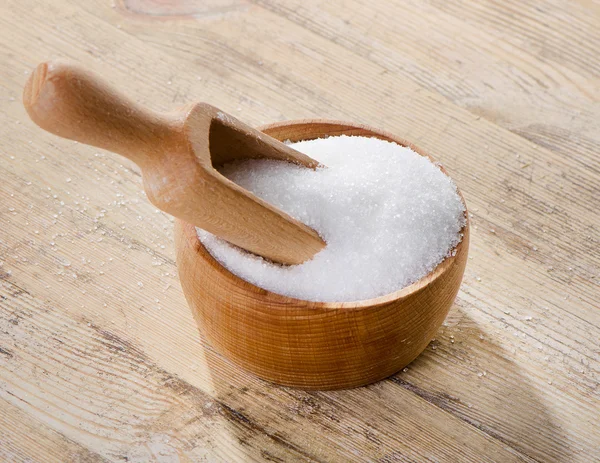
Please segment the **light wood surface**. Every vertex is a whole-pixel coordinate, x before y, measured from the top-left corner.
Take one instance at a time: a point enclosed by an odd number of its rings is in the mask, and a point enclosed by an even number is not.
[[[121,0],[57,1],[7,0],[0,5],[0,262],[0,458],[9,461],[290,461],[591,462],[599,458],[599,299],[600,71],[600,7],[592,1],[483,0],[478,2],[258,1],[234,0],[180,1]],[[304,392],[270,385],[224,360],[199,335],[176,276],[172,222],[146,200],[136,165],[109,153],[51,137],[30,122],[19,99],[28,74],[40,61],[61,57],[73,59],[102,74],[135,100],[162,112],[194,100],[211,101],[254,126],[282,120],[322,117],[370,124],[412,141],[441,161],[460,187],[472,214],[470,256],[458,298],[431,345],[403,371],[388,380],[350,391]]]
[[[190,103],[183,108],[169,113],[159,113],[138,105],[121,94],[98,76],[75,64],[60,59],[37,65],[25,85],[22,101],[30,117],[37,125],[56,135],[120,154],[132,160],[141,168],[145,190],[150,201],[160,209],[178,218],[202,228],[234,244],[278,263],[299,264],[311,258],[324,247],[324,242],[315,231],[225,178],[214,167],[237,159],[254,158],[271,158],[289,161],[314,169],[319,162],[244,124],[230,115],[206,103]]]
[[[278,384],[313,390],[330,390],[363,386],[386,378],[402,369],[422,352],[434,337],[452,305],[460,286],[468,257],[469,235],[468,213],[465,205],[466,224],[461,231],[462,240],[447,258],[427,275],[405,288],[383,296],[362,301],[333,303],[309,302],[276,294],[253,285],[232,274],[214,259],[199,240],[194,226],[180,220],[176,221],[175,240],[179,276],[184,294],[205,339],[228,359],[263,378]],[[274,124],[261,128],[267,135],[294,142],[340,135],[374,137],[408,146],[420,154],[434,160],[419,148],[392,134],[361,125],[315,119]]]

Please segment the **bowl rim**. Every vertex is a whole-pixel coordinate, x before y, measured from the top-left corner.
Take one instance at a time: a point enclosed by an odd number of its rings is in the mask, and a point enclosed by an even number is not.
[[[450,269],[461,253],[469,251],[464,246],[468,246],[470,226],[467,206],[461,191],[455,183],[457,191],[464,207],[465,224],[460,231],[462,239],[452,250],[450,255],[446,257],[431,271],[420,279],[401,289],[384,295],[362,300],[338,302],[324,301],[311,301],[284,295],[267,290],[247,281],[233,273],[218,261],[206,248],[198,237],[195,226],[180,219],[176,219],[181,225],[182,233],[193,249],[197,253],[216,271],[229,280],[237,287],[244,287],[254,293],[259,294],[274,302],[331,310],[343,309],[347,310],[369,308],[386,305],[405,298],[424,289]],[[412,143],[390,133],[367,125],[328,119],[301,119],[278,122],[260,126],[258,130],[265,132],[270,130],[293,126],[326,125],[338,127],[330,136],[349,134],[354,131],[369,131],[371,135],[361,135],[374,137],[394,142],[403,146],[408,147],[422,156],[426,157],[439,168],[442,173],[451,178],[443,166],[439,163],[426,152]],[[311,140],[317,138],[300,138],[292,141]]]

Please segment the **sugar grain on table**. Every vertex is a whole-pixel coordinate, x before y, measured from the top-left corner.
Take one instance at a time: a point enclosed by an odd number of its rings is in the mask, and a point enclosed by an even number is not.
[[[315,171],[284,162],[272,160],[242,160],[225,165],[220,172],[234,182],[316,230],[328,245],[311,260],[296,266],[277,265],[235,247],[203,230],[198,230],[199,238],[213,256],[234,274],[258,286],[276,293],[311,301],[354,301],[377,297],[399,290],[423,277],[450,255],[462,237],[460,233],[465,223],[464,206],[452,180],[427,158],[397,144],[369,137],[338,136],[294,143],[292,147],[314,158],[326,166]]]

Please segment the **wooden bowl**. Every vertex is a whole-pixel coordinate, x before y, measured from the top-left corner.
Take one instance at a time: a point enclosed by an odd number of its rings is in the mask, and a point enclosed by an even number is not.
[[[390,376],[415,359],[427,346],[445,318],[459,290],[467,259],[469,239],[469,223],[464,226],[462,240],[455,249],[455,254],[442,262],[431,273],[404,289],[384,296],[362,301],[337,303],[304,301],[272,293],[245,281],[230,272],[214,259],[200,242],[193,225],[177,220],[175,234],[179,275],[184,293],[202,333],[213,346],[229,359],[260,377],[284,385],[306,389],[332,389],[349,388],[368,384]],[[298,141],[343,134],[375,137],[408,146],[420,154],[427,156],[423,151],[393,135],[368,127],[333,121],[307,120],[278,123],[260,128],[263,132],[280,140]]]

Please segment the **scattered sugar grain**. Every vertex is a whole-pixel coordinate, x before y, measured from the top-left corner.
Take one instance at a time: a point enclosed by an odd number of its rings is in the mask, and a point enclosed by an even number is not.
[[[263,159],[238,161],[224,166],[221,174],[316,230],[328,245],[311,260],[296,266],[277,265],[232,246],[207,232],[199,229],[197,234],[211,254],[233,273],[258,286],[273,292],[305,300],[322,301],[356,301],[380,296],[394,292],[416,281],[427,274],[449,255],[462,238],[460,232],[465,223],[464,207],[454,183],[426,158],[405,147],[375,138],[340,136],[294,143],[292,147],[314,158],[326,166],[315,171],[284,162]]]

